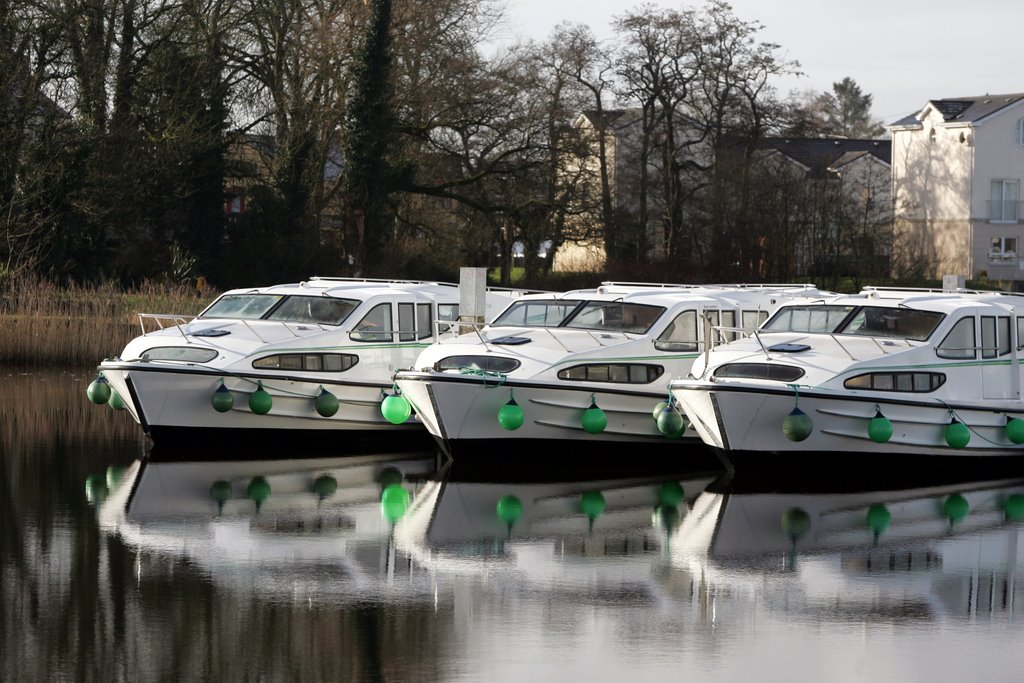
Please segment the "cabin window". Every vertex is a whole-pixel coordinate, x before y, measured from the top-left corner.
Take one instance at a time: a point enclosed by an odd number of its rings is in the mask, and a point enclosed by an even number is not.
[[[289,296],[267,315],[265,319],[301,323],[310,323],[334,325],[340,325],[357,306],[359,302],[355,300],[349,300],[323,296]]]
[[[1019,179],[993,179],[991,183],[989,206],[989,222],[1016,222],[1019,218]]]
[[[805,370],[799,367],[769,363],[730,363],[718,367],[714,374],[714,378],[758,379],[785,382],[791,382],[797,380],[805,374]]]
[[[768,317],[767,311],[742,311],[741,316],[741,326],[746,330],[756,330]]]
[[[959,320],[950,331],[936,349],[937,356],[950,359],[974,359],[976,355],[976,348],[975,323],[973,317],[966,317]]]
[[[455,370],[475,370],[498,373],[508,373],[519,367],[520,361],[516,359],[489,355],[462,355],[460,356],[450,356],[437,361],[433,366],[436,371]]]
[[[271,369],[326,372],[342,372],[346,371],[358,363],[358,356],[351,354],[321,353],[308,353],[304,354],[277,354],[263,357],[252,362],[252,367],[258,369]]]
[[[156,361],[161,360],[200,363],[205,363],[217,357],[218,352],[213,349],[188,346],[187,347],[172,346],[168,347],[154,347],[143,352],[140,357],[142,361]]]
[[[980,318],[981,326],[981,346],[982,358],[994,358],[1008,354],[1010,350],[1010,317],[1001,317],[984,316]]]
[[[655,341],[655,348],[660,351],[683,352],[694,352],[698,350],[698,344],[697,319],[695,310],[680,312]]]
[[[858,375],[847,379],[844,383],[844,387],[848,389],[860,389],[880,391],[893,391],[913,393],[928,393],[936,390],[945,383],[946,377],[943,373],[919,372],[874,372]]]
[[[619,363],[602,363],[600,364],[583,364],[564,369],[558,372],[558,378],[562,380],[634,384],[648,384],[658,379],[664,372],[664,368],[658,365]]]
[[[421,340],[432,337],[433,331],[433,323],[432,306],[429,304],[417,304],[417,339]]]
[[[354,331],[350,333],[350,338],[356,341],[390,341],[393,337],[391,303],[382,303],[372,308],[355,327]]]
[[[414,341],[416,338],[415,321],[415,305],[412,303],[398,303],[398,323],[399,341]]]

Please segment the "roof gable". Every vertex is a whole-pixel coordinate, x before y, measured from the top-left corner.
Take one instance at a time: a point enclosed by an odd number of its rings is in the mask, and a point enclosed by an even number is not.
[[[973,124],[1024,101],[1024,93],[990,95],[937,99],[930,100],[918,113],[901,118],[889,124],[888,128],[918,127],[921,122],[934,112],[941,118],[942,123],[951,124]]]
[[[810,175],[823,175],[840,163],[844,164],[866,155],[870,155],[887,164],[891,164],[891,141],[837,138],[765,138],[762,142],[762,147],[773,149],[796,161],[808,169]]]

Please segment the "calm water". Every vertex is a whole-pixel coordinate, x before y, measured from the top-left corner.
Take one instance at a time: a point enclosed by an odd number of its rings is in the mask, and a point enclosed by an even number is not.
[[[652,475],[641,454],[631,453],[628,465],[595,481],[583,466],[571,481],[547,481],[536,469],[465,472],[457,464],[439,470],[435,457],[309,458],[195,464],[155,461],[182,454],[149,449],[127,414],[88,404],[84,392],[92,374],[5,373],[0,422],[0,571],[0,667],[4,680],[500,681],[625,680],[947,681],[1019,679],[1024,668],[1024,523],[1005,520],[1024,495],[1024,478],[903,486],[899,489],[834,493],[835,480],[790,488],[785,480],[744,482],[684,469]],[[245,491],[257,475],[270,487],[259,509]],[[328,474],[338,486],[320,501],[314,482]],[[225,481],[230,490],[219,513],[210,486]],[[382,486],[399,479],[410,500],[390,489],[381,505]]]

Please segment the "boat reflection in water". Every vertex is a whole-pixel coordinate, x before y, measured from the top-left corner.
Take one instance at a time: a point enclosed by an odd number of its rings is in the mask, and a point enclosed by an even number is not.
[[[364,598],[368,586],[402,571],[390,542],[391,522],[381,514],[382,491],[391,485],[413,493],[436,468],[432,453],[415,456],[369,456],[248,461],[195,462],[137,461],[124,472],[119,485],[110,492],[99,511],[99,525],[139,551],[139,566],[151,563],[158,566],[162,556],[184,557],[221,585],[255,593],[265,600],[289,602],[317,597],[318,602]],[[408,585],[407,590],[429,594],[429,586]]]
[[[817,617],[896,621],[975,617],[982,614],[1008,621],[1024,609],[1015,598],[1024,586],[1024,555],[1021,534],[1024,529],[1024,477],[986,480],[980,472],[969,481],[935,481],[876,490],[852,486],[842,477],[794,486],[788,481],[725,475],[704,490],[672,538],[672,563],[704,578],[707,594],[742,596],[779,611]]]
[[[636,596],[636,568],[655,558],[667,569],[665,542],[699,493],[719,472],[662,472],[650,467],[634,468],[612,479],[548,480],[537,474],[503,466],[500,473],[460,470],[451,460],[439,467],[436,455],[174,463],[163,457],[133,462],[98,510],[101,527],[138,550],[140,566],[159,563],[162,556],[184,557],[224,587],[255,592],[262,600],[331,602],[436,600],[459,575],[503,568],[508,578],[566,582],[587,593],[601,586],[606,601],[619,592],[614,584],[630,586],[623,595]],[[569,578],[574,557],[581,561],[580,576]]]

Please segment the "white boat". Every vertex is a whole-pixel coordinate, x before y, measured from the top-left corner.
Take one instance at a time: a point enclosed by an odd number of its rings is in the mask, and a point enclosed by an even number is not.
[[[429,346],[418,358],[413,369],[397,372],[394,380],[419,417],[444,450],[454,457],[479,455],[517,459],[532,454],[548,456],[550,447],[575,449],[569,455],[581,464],[602,453],[619,457],[630,449],[666,445],[678,454],[681,442],[703,452],[695,434],[687,430],[680,413],[669,404],[668,381],[689,371],[690,365],[705,347],[733,339],[741,328],[753,329],[784,301],[816,301],[825,295],[810,285],[659,285],[636,283],[603,283],[599,288],[520,297],[488,325]],[[692,457],[708,456],[694,451]]]
[[[421,424],[416,419],[387,421],[381,412],[382,401],[393,392],[392,374],[399,368],[408,367],[427,345],[452,332],[442,323],[459,318],[460,290],[458,285],[432,282],[326,278],[313,278],[299,283],[226,291],[197,316],[139,314],[142,334],[129,343],[119,357],[102,361],[98,369],[110,388],[110,400],[126,408],[154,441],[216,447],[209,457],[270,457],[245,448],[232,448],[243,440],[258,447],[326,446],[334,452],[373,453],[434,447]],[[486,316],[491,317],[522,291],[486,290]],[[91,384],[90,397],[101,403],[106,388]]]
[[[1024,403],[1021,399],[1020,347],[1024,344],[1024,295],[993,292],[866,288],[859,293],[835,298],[827,302],[785,305],[753,335],[707,351],[693,366],[690,377],[673,380],[670,390],[705,443],[738,467],[797,465],[834,468],[839,454],[853,456],[855,468],[877,465],[888,472],[920,464],[920,456],[932,461],[950,456],[1013,466],[1006,457],[1024,454]]]

